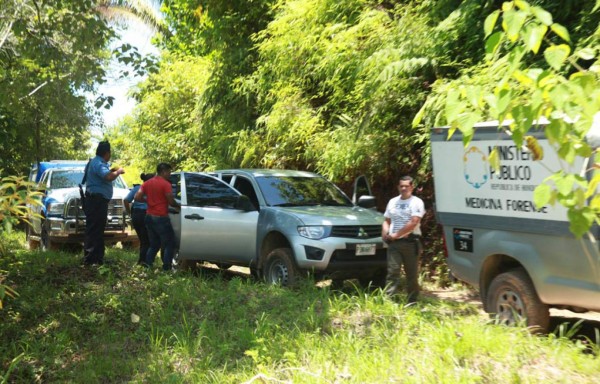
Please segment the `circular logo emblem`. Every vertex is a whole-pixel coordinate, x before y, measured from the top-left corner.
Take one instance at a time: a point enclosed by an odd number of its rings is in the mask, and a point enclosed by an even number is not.
[[[464,175],[466,182],[477,189],[481,188],[489,179],[489,168],[488,157],[478,148],[473,146],[466,149],[463,157]]]

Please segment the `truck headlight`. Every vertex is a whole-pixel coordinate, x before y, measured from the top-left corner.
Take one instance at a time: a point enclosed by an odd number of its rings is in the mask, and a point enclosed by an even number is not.
[[[329,236],[331,231],[331,226],[298,226],[298,233],[303,237],[311,239],[321,239]]]
[[[49,203],[47,209],[47,214],[48,216],[53,215],[62,215],[64,210],[64,203]]]

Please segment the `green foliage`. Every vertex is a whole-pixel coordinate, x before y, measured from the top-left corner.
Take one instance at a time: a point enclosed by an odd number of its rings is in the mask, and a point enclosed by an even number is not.
[[[133,116],[125,118],[120,126],[115,128],[110,135],[113,146],[120,148],[117,154],[119,163],[138,169],[142,172],[154,172],[157,164],[163,161],[172,164],[175,169],[201,170],[206,168],[209,160],[203,150],[208,144],[209,138],[205,137],[198,123],[198,99],[205,92],[212,68],[210,60],[197,57],[164,54],[159,71],[155,74],[151,74],[145,82],[139,86],[136,96],[140,101]]]
[[[95,10],[95,2],[91,0],[72,2],[53,0],[41,2],[29,0],[22,1],[7,0],[0,10],[0,89],[0,138],[3,148],[0,167],[14,174],[24,172],[33,162],[55,158],[81,158],[87,149],[90,135],[88,131],[94,111],[81,92],[94,90],[95,84],[102,82],[105,74],[102,65],[109,55],[105,47],[114,34]]]
[[[27,222],[27,218],[30,213],[30,207],[34,205],[41,205],[40,197],[41,193],[33,190],[36,184],[26,180],[26,178],[17,176],[5,176],[0,179],[0,229],[6,233],[10,233],[13,229],[15,225],[22,221]],[[2,249],[0,247],[0,254],[3,255]]]
[[[543,9],[523,1],[513,1],[503,3],[502,11],[494,11],[485,19],[484,30],[486,37],[486,62],[458,79],[436,85],[436,93],[423,108],[436,116],[433,125],[446,124],[461,131],[466,146],[474,134],[474,124],[485,117],[510,122],[510,129],[514,142],[519,146],[524,144],[533,149],[537,145],[533,137],[526,137],[529,130],[535,128],[535,122],[545,118],[550,122],[544,131],[560,158],[571,164],[578,158],[588,159],[596,149],[590,147],[585,137],[600,113],[600,69],[598,36],[590,36],[574,42],[566,27],[554,22],[551,14]],[[578,174],[584,174],[587,169],[570,171],[566,168],[555,171],[535,192],[534,199],[538,206],[557,203],[567,207],[572,232],[579,237],[586,233],[594,222],[600,223],[600,212],[588,199],[597,193],[597,181],[589,182]],[[418,115],[413,123],[418,124],[422,115]],[[528,60],[528,55],[534,55],[534,60]],[[500,25],[501,31],[493,32]]]
[[[16,224],[20,222],[27,222],[28,215],[31,211],[31,205],[41,205],[40,193],[32,190],[35,185],[22,177],[10,176],[0,177],[0,257],[6,257],[8,253],[7,239]],[[3,301],[7,297],[13,298],[18,295],[15,290],[10,287],[3,284],[2,271],[0,271],[0,311],[3,306]],[[0,175],[2,174],[2,170],[0,170]]]

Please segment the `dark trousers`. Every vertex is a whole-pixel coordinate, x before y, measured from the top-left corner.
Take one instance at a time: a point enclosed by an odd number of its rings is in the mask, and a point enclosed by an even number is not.
[[[104,242],[104,234],[107,218],[109,200],[97,195],[87,195],[85,202],[86,227],[85,231],[84,254],[84,264],[103,264],[104,260],[105,247]]]
[[[175,234],[169,218],[168,216],[158,216],[146,215],[145,221],[149,239],[149,248],[146,257],[146,264],[150,267],[152,266],[157,253],[162,248],[162,254],[163,270],[170,270],[172,267],[175,245]]]
[[[142,209],[133,209],[131,213],[132,220],[132,224],[140,242],[138,264],[142,264],[145,263],[146,256],[149,246],[149,240],[145,222],[146,210]]]
[[[407,301],[412,302],[416,301],[418,297],[420,289],[418,281],[419,258],[421,249],[419,240],[396,240],[388,245],[387,256],[388,271],[387,272],[387,286],[386,293],[390,295],[396,294],[399,290],[401,269],[403,267],[406,278],[406,285]]]

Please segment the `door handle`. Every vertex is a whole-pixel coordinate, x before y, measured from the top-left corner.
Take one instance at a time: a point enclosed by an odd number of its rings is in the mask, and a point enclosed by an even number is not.
[[[187,219],[194,220],[203,220],[204,218],[204,217],[197,214],[193,214],[191,215],[187,215],[183,216]]]

